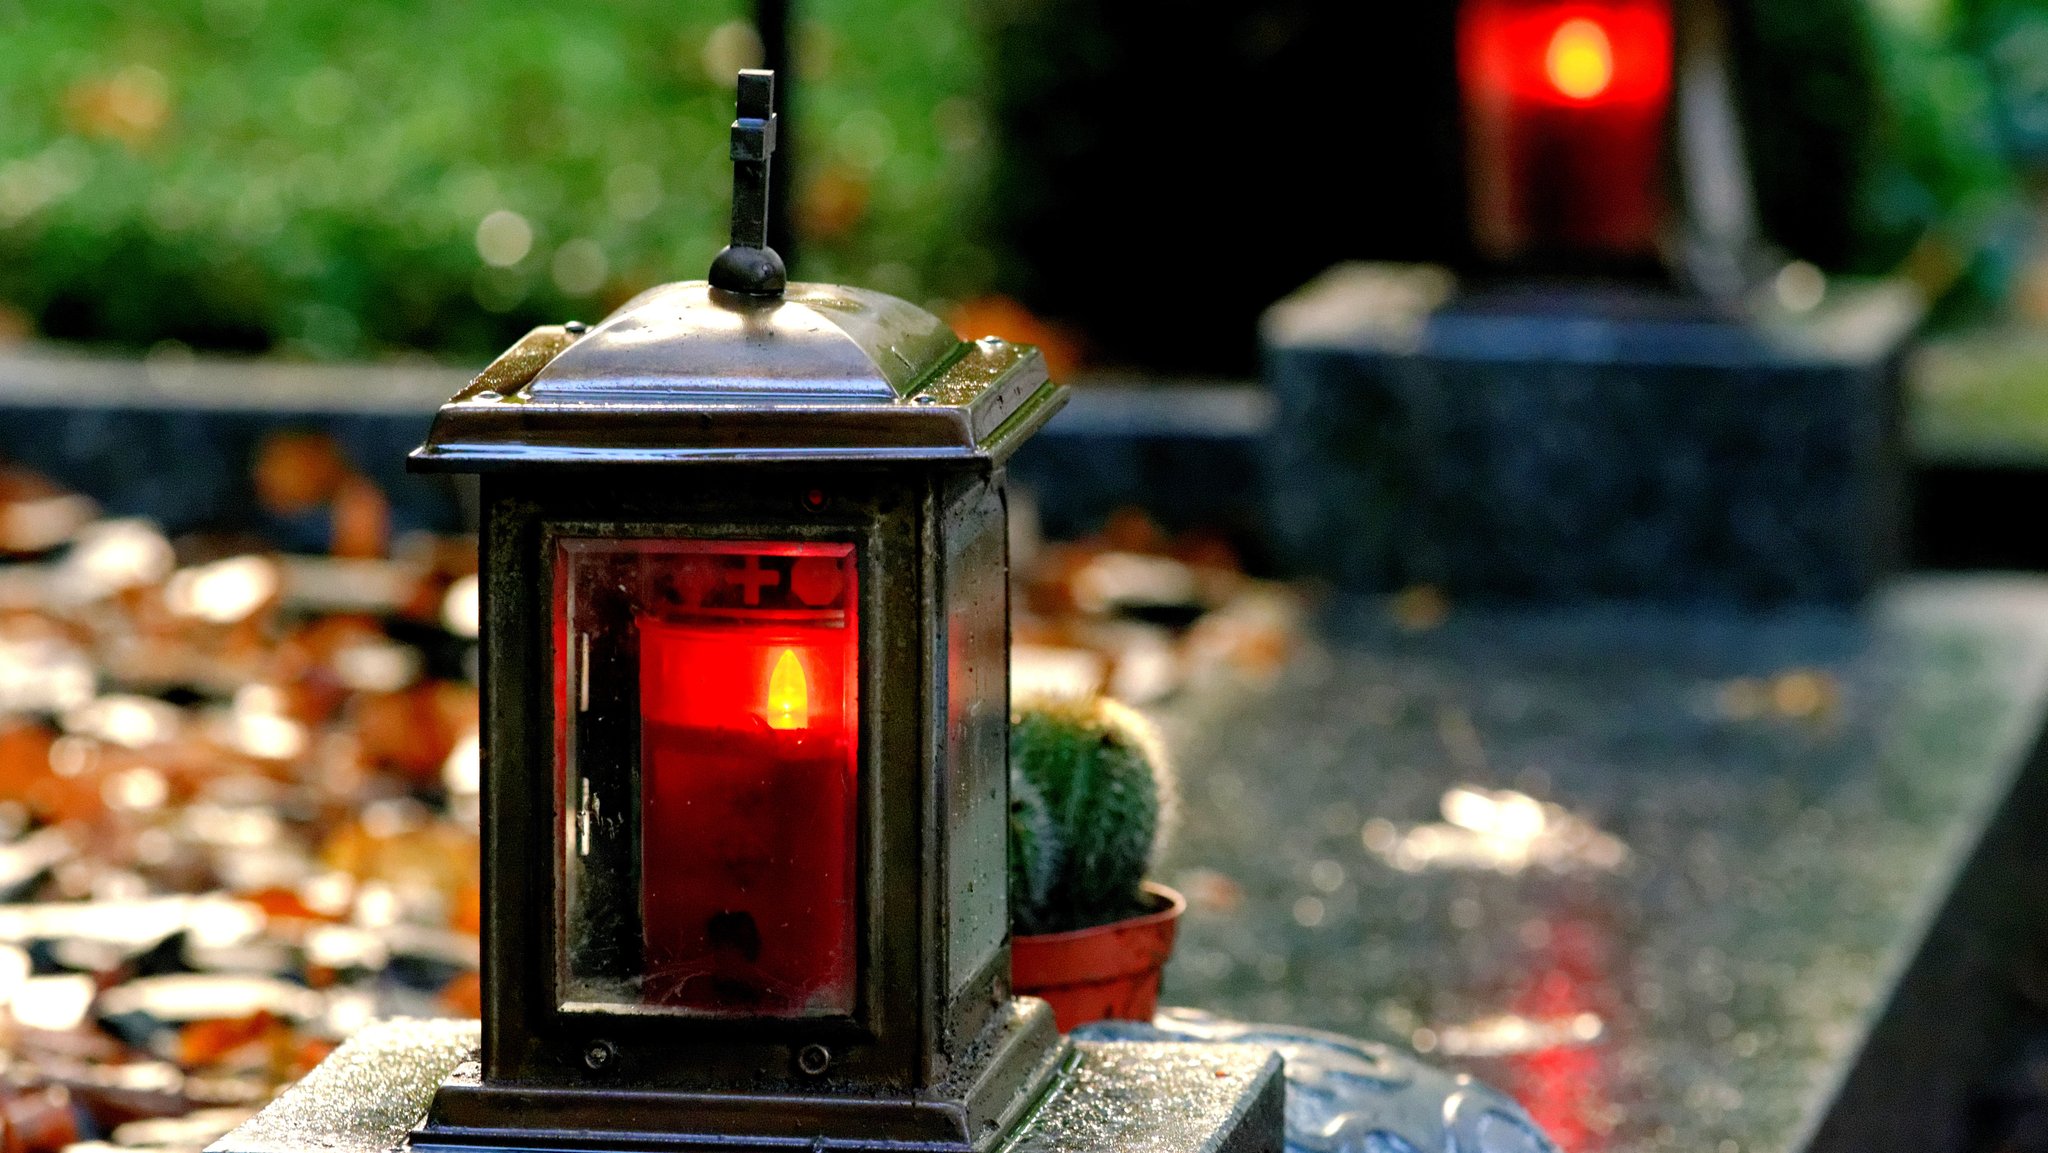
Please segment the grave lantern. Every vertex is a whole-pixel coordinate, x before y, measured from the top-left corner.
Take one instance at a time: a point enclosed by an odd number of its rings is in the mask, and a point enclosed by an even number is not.
[[[1673,0],[1466,0],[1458,14],[1458,73],[1465,114],[1475,241],[1484,254],[1497,259],[1592,264],[1655,260],[1666,221],[1664,138],[1670,116],[1674,60]]]
[[[482,475],[483,1022],[376,1026],[217,1149],[384,1148],[740,1148],[986,1150],[1030,1131],[1046,1147],[1153,1147],[1279,1153],[1278,1064],[1256,1049],[1067,1043],[1043,1002],[1010,995],[1007,868],[1008,597],[1004,459],[1064,403],[1035,349],[991,339],[963,344],[935,317],[898,299],[854,288],[789,283],[763,232],[774,131],[771,73],[742,73],[734,133],[733,239],[704,280],[653,288],[594,326],[546,326],[526,335],[440,410],[413,467]],[[389,1130],[414,1097],[425,1117]]]

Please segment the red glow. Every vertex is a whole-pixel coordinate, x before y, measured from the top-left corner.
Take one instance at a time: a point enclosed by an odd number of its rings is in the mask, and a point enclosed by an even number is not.
[[[1614,1125],[1613,1073],[1606,1058],[1626,1008],[1613,969],[1615,948],[1603,917],[1558,910],[1545,924],[1548,940],[1524,961],[1532,979],[1511,998],[1513,1012],[1537,1021],[1567,1021],[1590,1012],[1602,1020],[1607,1034],[1590,1043],[1560,1044],[1508,1056],[1505,1086],[1566,1153],[1580,1153],[1599,1148]]]
[[[643,912],[648,1000],[706,1011],[777,1015],[851,1012],[854,993],[855,672],[857,653],[851,557],[842,548],[840,558],[801,557],[787,571],[799,594],[810,567],[833,569],[831,608],[803,608],[790,592],[755,596],[764,604],[639,617],[643,814]],[[740,583],[761,581],[744,566],[724,575]],[[767,574],[782,577],[781,565],[768,565]]]
[[[848,727],[850,694],[846,679],[852,654],[846,628],[775,620],[740,625],[666,621],[649,616],[640,619],[642,716],[645,724],[767,734],[780,731],[826,739]]]
[[[561,767],[567,1000],[659,1006],[704,1014],[762,1016],[844,1015],[854,1009],[857,963],[858,588],[854,549],[847,544],[583,539],[561,543],[555,584],[557,753]]]
[[[1668,99],[1672,78],[1672,22],[1668,4],[1654,0],[1616,0],[1531,3],[1526,0],[1467,0],[1459,16],[1460,79],[1469,103],[1491,103],[1502,98],[1574,105],[1662,104]]]
[[[1553,33],[1546,51],[1545,66],[1547,79],[1559,94],[1573,100],[1595,100],[1611,89],[1614,71],[1612,44],[1605,28],[1598,21],[1586,18],[1575,18],[1562,22]]]
[[[1468,140],[1475,236],[1482,250],[1495,257],[1654,255],[1662,216],[1662,155],[1673,74],[1673,39],[1670,0],[1466,0],[1459,11],[1458,56]]]
[[[1607,1076],[1600,1051],[1592,1045],[1557,1045],[1508,1057],[1510,1090],[1538,1125],[1567,1153],[1578,1153],[1598,1147],[1598,1134],[1592,1121],[1609,1110]],[[1516,1011],[1533,1019],[1550,1021],[1567,1019],[1590,1008],[1592,1001],[1569,974],[1559,970],[1544,974],[1532,990],[1516,999]]]

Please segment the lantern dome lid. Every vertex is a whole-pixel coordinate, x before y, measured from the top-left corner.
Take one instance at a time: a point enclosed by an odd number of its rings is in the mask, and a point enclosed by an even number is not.
[[[773,297],[746,296],[696,281],[666,285],[641,293],[551,360],[524,389],[536,401],[713,404],[760,401],[839,403],[891,403],[913,394],[929,375],[953,357],[961,342],[937,317],[900,299],[856,288],[800,283]]]
[[[1064,405],[1064,390],[1050,381],[1037,349],[991,338],[963,343],[937,316],[898,298],[858,288],[795,282],[775,295],[747,295],[691,280],[657,287],[636,296],[596,326],[545,326],[530,333],[441,408],[425,443],[411,455],[415,469],[476,472],[518,465],[890,457],[1001,457]]]

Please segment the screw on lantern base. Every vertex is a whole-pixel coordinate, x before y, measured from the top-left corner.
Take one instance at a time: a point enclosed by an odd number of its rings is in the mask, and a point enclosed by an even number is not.
[[[829,1068],[831,1061],[830,1051],[824,1045],[810,1044],[800,1050],[797,1057],[798,1068],[806,1075],[815,1076],[821,1075]]]
[[[781,296],[788,282],[783,260],[767,243],[770,165],[776,145],[777,117],[773,110],[774,72],[750,69],[738,73],[738,115],[731,127],[731,156],[734,172],[730,244],[716,256],[707,277],[714,288],[749,296]]]

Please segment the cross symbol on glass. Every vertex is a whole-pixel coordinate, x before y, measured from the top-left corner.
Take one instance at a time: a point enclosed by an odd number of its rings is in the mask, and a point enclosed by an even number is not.
[[[748,555],[743,568],[739,571],[727,573],[727,581],[742,587],[743,603],[750,606],[759,606],[762,591],[779,583],[780,573],[762,568],[759,555]]]

